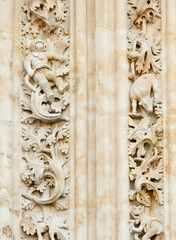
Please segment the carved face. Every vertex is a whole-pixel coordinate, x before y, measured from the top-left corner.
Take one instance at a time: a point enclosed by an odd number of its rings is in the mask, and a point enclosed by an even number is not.
[[[131,208],[130,213],[134,220],[135,219],[139,219],[144,211],[144,206],[134,206],[134,204]]]
[[[33,40],[31,44],[30,48],[33,53],[33,51],[37,52],[41,52],[45,51],[45,44],[42,40],[38,39],[34,40]]]
[[[138,104],[143,107],[145,111],[149,113],[153,112],[153,99],[149,97],[144,97],[146,98],[143,98],[141,102]]]

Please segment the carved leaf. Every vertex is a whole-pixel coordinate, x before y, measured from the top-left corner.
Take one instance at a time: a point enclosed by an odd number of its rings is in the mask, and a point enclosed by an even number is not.
[[[36,203],[27,199],[23,199],[22,202],[22,208],[28,210],[32,210],[36,205]]]
[[[131,21],[130,26],[131,28],[133,25],[137,25],[139,28],[144,21],[149,22],[155,23],[156,17],[160,17],[160,12],[159,1],[157,0],[148,0],[150,1],[144,0],[128,0],[127,2],[129,7],[128,16]]]
[[[61,200],[57,200],[54,204],[56,210],[59,211],[63,211],[68,209],[68,208],[67,204],[61,202]]]
[[[37,187],[37,190],[42,193],[43,192],[46,190],[46,185],[47,187],[48,182],[43,180],[43,181],[40,182]]]
[[[65,186],[64,190],[62,194],[62,197],[66,197],[69,193],[70,189],[68,186]]]
[[[23,147],[24,151],[28,151],[31,150],[35,152],[36,151],[41,149],[43,145],[43,140],[47,140],[46,139],[50,132],[50,127],[46,128],[46,127],[37,128],[35,129],[31,127],[28,127],[24,125],[22,127],[22,135],[24,140]]]
[[[35,224],[33,223],[31,219],[23,218],[21,222],[21,226],[22,226],[24,232],[25,232],[29,235],[34,235],[37,231]]]
[[[56,144],[56,138],[57,137],[53,136],[53,134],[52,134],[48,136],[46,140],[46,145],[49,145],[50,146],[54,144],[55,142]]]
[[[69,132],[68,123],[65,123],[64,125],[60,127],[57,133],[57,140],[60,140],[64,138],[64,137],[68,137]]]
[[[66,92],[63,94],[63,98],[64,104],[66,107],[69,103],[70,99],[69,97],[69,94],[70,93]]]
[[[65,110],[67,105],[69,105],[69,94],[70,93],[66,92],[61,96],[60,101],[56,102],[58,101],[52,103],[51,106],[52,110],[53,110],[58,113],[60,113],[64,110]]]
[[[64,218],[53,218],[52,221],[51,225],[49,227],[50,231],[49,229],[49,234],[50,238],[54,240],[55,238],[53,237],[57,236],[57,239],[60,240],[69,240],[70,238],[70,237],[67,224],[66,223],[66,219]]]

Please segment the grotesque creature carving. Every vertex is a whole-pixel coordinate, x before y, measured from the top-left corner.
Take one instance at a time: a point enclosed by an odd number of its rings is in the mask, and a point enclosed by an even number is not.
[[[133,35],[131,33],[128,42],[129,42],[128,53],[128,58],[130,59],[131,63],[131,71],[129,75],[129,79],[133,81],[135,81],[136,74],[140,75],[142,73],[149,73],[150,69],[154,71],[154,73],[159,73],[161,69],[160,55],[161,49],[160,42],[160,38],[158,37],[153,38],[152,42],[149,41],[144,35],[140,34],[136,36],[137,35]]]
[[[163,226],[159,218],[151,217],[146,214],[144,206],[136,206],[134,204],[131,208],[130,213],[131,218],[130,221],[130,229],[131,233],[134,233],[134,240],[152,240],[150,239],[160,240],[163,234]]]
[[[130,26],[131,32],[128,33],[128,51],[127,56],[130,61],[130,71],[128,77],[132,82],[129,94],[132,111],[129,115],[129,126],[128,130],[129,138],[128,146],[129,160],[129,176],[130,184],[129,197],[131,206],[130,217],[130,231],[134,240],[159,240],[163,239],[163,226],[160,218],[152,217],[160,214],[164,200],[164,174],[163,151],[163,139],[162,102],[159,89],[159,75],[162,69],[161,58],[161,44],[160,4],[160,0],[128,0],[128,17],[130,21]]]
[[[145,110],[146,113],[150,113],[153,112],[153,98],[151,97],[151,93],[153,89],[154,99],[159,99],[159,94],[158,81],[156,77],[154,75],[150,74],[144,74],[135,81],[132,85],[130,91],[130,98],[132,105],[132,114],[134,114],[135,115],[137,111],[137,102],[140,107],[141,105],[142,110]]]

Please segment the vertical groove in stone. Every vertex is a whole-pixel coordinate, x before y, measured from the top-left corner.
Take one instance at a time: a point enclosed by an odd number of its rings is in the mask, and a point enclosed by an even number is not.
[[[176,174],[175,176],[176,170],[176,149],[175,145],[176,135],[176,93],[175,89],[176,71],[176,64],[175,60],[176,56],[176,39],[175,41],[176,33],[175,31],[176,27],[176,14],[175,16],[176,8],[176,1],[170,1],[166,0],[166,10],[167,8],[166,17],[166,22],[167,26],[166,30],[167,36],[167,78],[165,83],[168,89],[167,94],[167,109],[166,124],[165,122],[166,128],[166,132],[168,140],[168,145],[167,152],[169,160],[169,165],[167,170],[169,174],[169,209],[170,217],[169,215],[170,223],[166,226],[167,230],[166,232],[170,230],[170,234],[168,239],[174,240],[176,235],[176,207],[175,209],[176,203]]]
[[[96,84],[95,71],[96,67],[95,48],[95,0],[88,0],[87,3],[87,68],[88,74],[87,72],[88,84],[88,110],[87,108],[88,114],[88,235],[87,240],[96,240],[96,183],[95,185],[96,179],[96,130],[95,121],[96,115],[95,111],[96,95]]]
[[[13,199],[13,224],[12,222],[13,230],[13,239],[20,239],[20,225],[21,215],[20,217],[21,211],[20,213],[21,205],[20,207],[21,201],[20,202],[21,196],[21,192],[20,185],[21,181],[20,176],[20,170],[21,150],[21,146],[20,142],[21,138],[20,133],[21,123],[20,114],[21,116],[20,100],[21,66],[20,48],[21,40],[20,21],[21,5],[20,1],[16,0],[14,1],[13,2],[13,19],[12,17],[13,25],[13,65],[12,70],[13,68],[13,74],[12,91],[13,107],[12,120],[13,124],[12,125],[13,130],[12,135],[13,143],[12,150],[13,148],[12,165],[13,165],[12,170],[12,177]]]
[[[168,115],[168,108],[167,110],[168,102],[168,87],[167,80],[168,82],[167,75],[167,33],[166,35],[167,21],[166,17],[167,11],[167,0],[162,0],[161,8],[162,14],[162,19],[161,17],[162,25],[162,61],[162,69],[161,76],[162,84],[161,82],[162,88],[163,109],[163,127],[164,133],[163,138],[164,136],[163,146],[164,152],[163,150],[164,168],[164,226],[165,238],[166,240],[171,239],[170,236],[170,229],[169,231],[170,225],[170,213],[169,215],[170,208],[169,195],[170,189],[169,177],[170,179],[169,172],[170,165],[169,148],[169,137],[168,126],[169,128],[168,122],[169,124],[167,113]]]
[[[75,81],[76,83],[75,70],[76,70],[75,57],[76,48],[75,41],[75,29],[76,25],[75,14],[75,0],[70,0],[70,57],[70,80],[71,78],[70,85],[70,102],[72,103],[70,106],[70,160],[71,158],[70,165],[70,239],[75,240],[76,240],[76,215],[75,211],[76,205],[76,198],[75,200],[76,193],[76,189],[75,185],[76,179],[76,174],[75,170],[76,166],[75,151],[75,145],[76,139],[75,132],[76,112],[75,106],[76,102],[75,91],[76,86]]]
[[[75,41],[75,77],[75,92],[76,96],[75,103],[76,118],[75,127],[75,169],[76,175],[75,184],[76,214],[76,239],[82,239],[86,240],[88,235],[87,226],[87,174],[88,170],[87,165],[87,143],[87,106],[87,24],[87,10],[86,1],[76,0],[75,3],[76,18]]]
[[[116,145],[117,151],[117,179],[116,177],[117,185],[117,239],[120,240],[122,239],[127,240],[129,239],[129,207],[128,192],[129,188],[128,169],[128,161],[127,136],[127,127],[129,107],[129,90],[130,84],[128,80],[128,71],[127,48],[127,1],[117,0],[115,8],[116,13],[116,17],[115,21],[116,25],[116,105],[117,119],[116,117],[117,133]]]
[[[101,0],[96,0],[96,33],[95,37],[96,47],[96,191],[97,231],[97,240],[110,239],[115,239],[116,232],[115,227],[115,218],[116,212],[115,195],[113,191],[117,191],[114,188],[115,184],[114,180],[115,176],[115,170],[114,166],[116,161],[115,134],[115,120],[114,122],[115,114],[115,90],[114,86],[115,82],[115,67],[114,44],[114,1]]]

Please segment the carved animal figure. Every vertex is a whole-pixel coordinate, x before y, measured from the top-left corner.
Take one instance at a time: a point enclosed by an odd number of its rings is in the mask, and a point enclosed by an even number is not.
[[[154,98],[158,99],[159,92],[158,83],[158,82],[155,76],[151,74],[145,74],[143,75],[137,79],[135,81],[132,85],[130,91],[130,99],[132,103],[132,113],[136,113],[137,105],[137,104],[143,107],[144,110],[149,113],[153,111],[153,99],[151,98],[151,94],[152,88],[154,93]]]
[[[132,219],[130,221],[130,230],[131,232],[135,232],[134,237],[135,240],[151,240],[151,238],[157,240],[161,240],[161,238],[163,234],[163,226],[160,220],[160,219],[148,216],[145,212],[144,206],[132,206],[130,212],[131,217]],[[139,238],[143,233],[145,234],[141,237],[143,238]],[[138,227],[135,226],[138,225]]]

